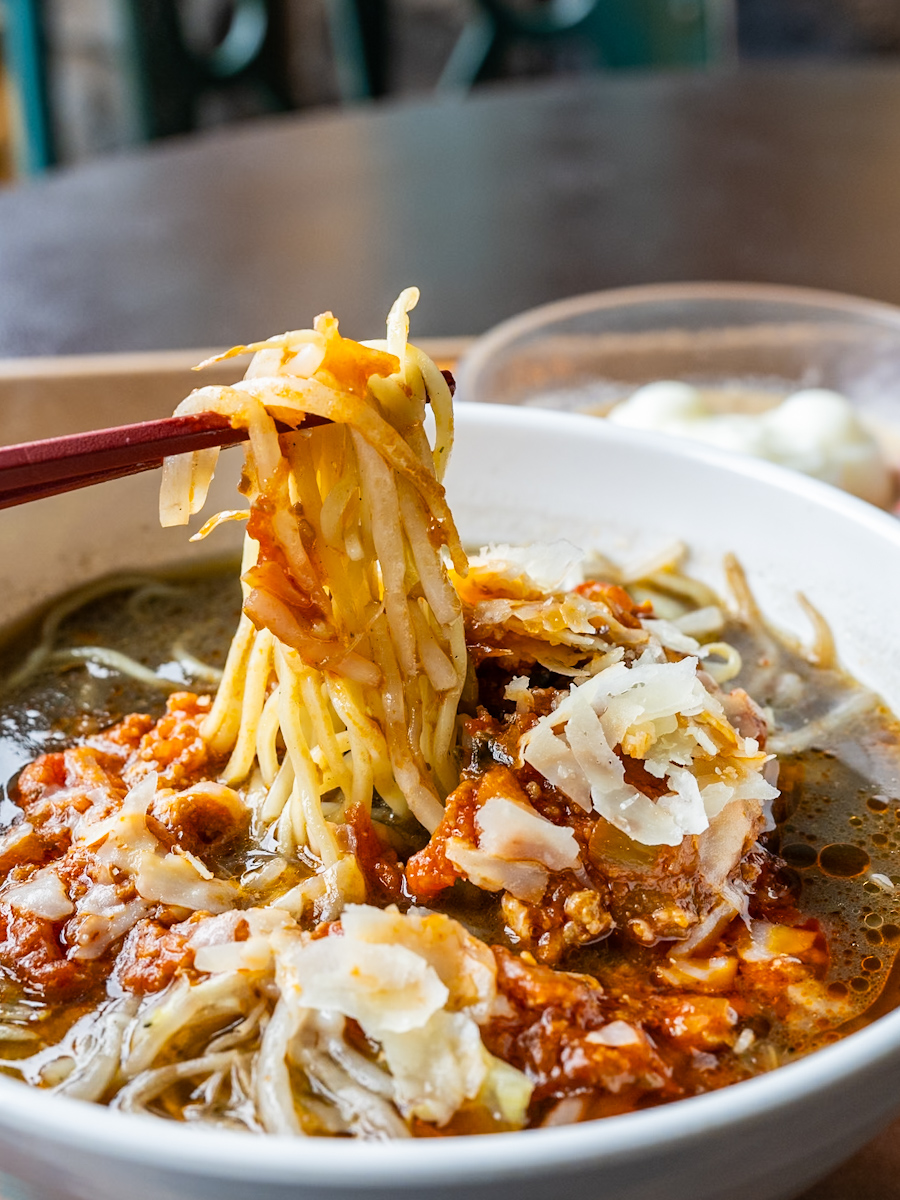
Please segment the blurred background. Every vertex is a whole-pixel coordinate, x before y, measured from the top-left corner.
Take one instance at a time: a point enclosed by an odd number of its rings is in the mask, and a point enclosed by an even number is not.
[[[722,70],[739,61],[793,57],[888,56],[900,52],[900,0],[0,0],[0,182],[150,140],[271,113],[468,89],[497,78],[554,75],[600,69],[697,67]]]

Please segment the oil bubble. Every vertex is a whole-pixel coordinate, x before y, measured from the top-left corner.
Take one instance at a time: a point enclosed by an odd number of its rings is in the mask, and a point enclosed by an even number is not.
[[[818,856],[819,865],[824,874],[834,877],[843,878],[850,878],[862,874],[869,866],[870,861],[869,856],[862,848],[848,843],[833,843],[822,848]]]
[[[862,959],[861,966],[864,971],[873,972],[879,971],[882,967],[882,963],[881,959],[873,955],[868,955]]]
[[[780,852],[782,858],[791,866],[798,869],[803,869],[814,865],[818,857],[816,849],[808,844],[798,843],[793,843],[783,847]]]

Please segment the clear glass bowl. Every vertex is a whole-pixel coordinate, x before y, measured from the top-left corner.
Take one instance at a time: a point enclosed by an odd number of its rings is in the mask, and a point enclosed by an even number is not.
[[[592,293],[541,306],[506,321],[476,340],[460,365],[457,382],[459,399],[604,413],[643,384],[659,380],[681,380],[715,395],[715,406],[725,411],[752,411],[767,407],[799,388],[829,388],[844,394],[879,438],[887,441],[890,460],[900,464],[900,309],[884,304],[817,290],[752,284],[694,284],[646,286]]]

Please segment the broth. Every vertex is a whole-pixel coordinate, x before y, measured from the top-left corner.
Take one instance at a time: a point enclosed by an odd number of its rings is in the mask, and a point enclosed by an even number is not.
[[[158,576],[119,581],[114,576],[71,594],[77,609],[61,620],[53,641],[53,651],[61,657],[69,650],[85,654],[99,646],[127,656],[141,666],[172,680],[147,683],[99,661],[71,659],[67,662],[43,663],[22,683],[0,688],[0,786],[3,803],[8,801],[8,783],[23,766],[39,754],[58,749],[120,720],[127,712],[140,711],[159,716],[164,711],[166,694],[179,688],[214,684],[214,678],[198,678],[191,670],[186,654],[220,673],[240,611],[239,563],[231,559],[198,567],[176,569]],[[0,680],[12,680],[28,660],[28,653],[41,644],[41,626],[60,606],[53,602],[8,632],[0,650]],[[78,605],[78,597],[100,590],[101,596]]]
[[[730,686],[743,687],[765,708],[776,737],[789,748],[781,758],[776,826],[762,841],[785,860],[777,868],[775,909],[790,902],[799,910],[796,926],[820,930],[828,949],[818,970],[835,1005],[812,1020],[782,1026],[755,1018],[753,1045],[714,1064],[715,1055],[696,1050],[673,1061],[680,1088],[701,1091],[743,1078],[826,1044],[895,1000],[888,982],[900,940],[900,879],[894,864],[900,845],[900,729],[890,713],[838,669],[811,666],[808,655],[739,618],[731,618],[721,636],[740,650],[744,666]],[[0,766],[4,780],[2,816],[8,828],[17,816],[15,778],[22,766],[36,757],[85,740],[137,710],[159,718],[169,691],[211,682],[223,664],[241,604],[234,563],[117,585],[78,607],[60,622],[48,660],[0,699]],[[61,1081],[57,1043],[105,1001],[105,976],[63,1002],[46,1005],[7,971],[0,1000],[0,1046],[7,1072],[44,1087]],[[654,998],[662,993],[654,981],[660,965],[659,945],[638,946],[613,935],[566,952],[561,967],[597,978],[611,996],[627,985]],[[431,900],[433,910],[451,915],[482,941],[513,951],[523,949],[497,897],[463,883]],[[150,1111],[183,1119],[211,1120],[257,1130],[237,1077],[201,1102],[191,1082],[180,1081],[161,1091]],[[414,821],[400,819],[377,798],[372,817],[402,861],[424,846],[427,836]],[[242,880],[278,858],[270,842],[250,839],[230,848],[218,864],[227,876]],[[675,1096],[636,1095],[627,1086],[621,1091],[596,1091],[581,1103],[577,1118],[602,1116]],[[171,680],[168,686],[129,677],[99,656],[85,661],[64,652],[108,648]],[[7,679],[20,668],[25,644],[40,645],[44,612],[5,646],[2,670]],[[314,874],[303,854],[255,903],[261,903]],[[462,1111],[441,1132],[481,1132],[508,1127]],[[533,1101],[530,1124],[557,1119],[559,1101],[553,1095]],[[793,753],[790,745],[812,722],[827,730]],[[186,1054],[224,1027],[214,1020],[211,1028],[194,1029]],[[307,1132],[333,1133],[314,1116],[307,1119]],[[482,701],[493,683],[483,674]],[[370,1058],[375,1051],[361,1038],[362,1052]],[[647,597],[653,589],[637,587],[634,595]],[[436,1132],[420,1122],[413,1133]],[[835,711],[848,713],[830,729]]]

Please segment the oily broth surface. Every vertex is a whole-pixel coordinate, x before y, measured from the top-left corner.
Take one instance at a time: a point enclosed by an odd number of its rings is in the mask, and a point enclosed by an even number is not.
[[[788,733],[825,719],[834,708],[871,697],[871,707],[848,717],[800,753],[779,754],[779,787],[782,793],[775,810],[777,828],[765,839],[768,848],[782,855],[795,873],[799,886],[798,908],[820,922],[830,947],[829,989],[836,998],[850,998],[857,1013],[863,1013],[886,987],[900,942],[900,721],[889,710],[840,670],[814,667],[796,647],[735,620],[724,630],[723,639],[740,649],[743,669],[726,687],[744,687],[768,713],[771,725]],[[888,891],[885,879],[897,888]],[[881,876],[881,887],[871,876]],[[900,991],[890,1004],[900,1002]]]
[[[167,694],[174,690],[215,691],[215,683],[195,676],[178,661],[180,650],[217,670],[222,668],[240,612],[239,562],[234,558],[147,576],[145,587],[116,587],[112,576],[108,593],[80,607],[62,622],[53,641],[55,649],[104,647],[125,654],[145,667],[171,678],[171,686],[152,686],[94,661],[46,664],[21,686],[11,689],[0,684],[0,819],[5,827],[16,813],[8,798],[8,787],[22,767],[40,754],[57,751],[112,724],[131,712],[145,712],[157,718],[164,711]],[[6,635],[0,647],[0,682],[9,679],[41,637],[41,627],[55,600]]]
[[[900,942],[900,894],[872,881],[875,873],[900,886],[900,723],[876,701],[805,751],[780,758],[778,828],[766,836],[769,848],[783,854],[798,878],[800,911],[822,923],[831,954],[828,978],[834,996],[849,1000],[860,1018],[884,991],[878,1010],[898,1002],[900,989],[889,978]],[[62,622],[53,643],[56,649],[104,646],[171,677],[171,686],[158,688],[91,661],[46,664],[21,686],[0,696],[0,828],[8,828],[19,812],[8,793],[20,768],[40,754],[60,749],[97,732],[134,711],[160,716],[169,690],[215,691],[215,683],[194,676],[178,660],[186,653],[215,669],[223,665],[240,610],[237,563],[229,561],[147,578],[147,586],[113,590],[78,609]],[[728,687],[742,686],[769,712],[779,730],[795,730],[864,692],[841,672],[812,667],[800,651],[735,620],[718,636],[739,648],[744,666]],[[497,903],[466,887],[459,896],[436,904],[486,941],[509,944]],[[43,612],[9,638],[0,652],[0,678],[8,678],[39,638]],[[576,955],[566,968],[605,974],[609,948],[604,943]],[[813,1034],[806,1045],[796,1037],[786,1046],[773,1030],[772,1038],[784,1058],[811,1050],[838,1033]],[[46,1044],[52,1044],[77,1013],[68,1005],[65,1012],[46,1014]],[[4,1005],[22,1003],[16,988],[0,996],[0,1021]]]

